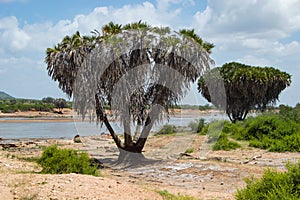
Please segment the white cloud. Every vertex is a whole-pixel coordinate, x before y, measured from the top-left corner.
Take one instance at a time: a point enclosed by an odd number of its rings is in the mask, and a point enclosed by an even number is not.
[[[207,8],[203,11],[198,11],[194,16],[194,20],[193,25],[199,34],[207,40],[213,42],[216,46],[214,50],[219,58],[226,60],[226,56],[236,60],[240,60],[252,63],[273,64],[285,62],[298,58],[300,53],[299,41],[295,41],[294,36],[300,29],[300,0],[247,0],[242,2],[238,0],[223,1],[217,0],[208,0]],[[283,57],[288,58],[283,61]]]
[[[4,18],[0,19],[0,39],[3,43],[1,48],[8,48],[8,51],[14,52],[19,51],[23,49],[27,46],[31,39],[29,35],[23,30],[18,27],[18,20],[14,17],[6,17],[8,18]]]
[[[90,31],[96,29],[100,30],[103,25],[111,21],[122,24],[128,23],[141,20],[146,21],[148,24],[166,26],[174,23],[175,19],[180,13],[180,9],[171,11],[161,11],[158,7],[151,3],[146,1],[141,4],[131,5],[126,5],[120,8],[108,7],[97,7],[90,13],[86,15],[80,14],[76,15],[73,19],[67,19],[61,20],[55,24],[51,22],[46,22],[38,24],[30,24],[26,23],[21,27],[17,18],[13,16],[0,19],[0,38],[3,43],[0,48],[0,52],[9,50],[9,52],[15,53],[26,49],[26,52],[33,52],[37,50],[44,51],[47,47],[51,47],[60,41],[66,35],[74,34],[77,29],[83,34],[90,34]],[[182,3],[182,0],[168,0],[165,4],[174,3]]]
[[[238,0],[225,1],[213,0],[208,0],[208,5],[206,10],[197,12],[194,17],[196,21],[195,25],[197,25],[199,29],[208,34],[217,32],[221,34],[226,34],[234,32],[241,32],[249,34],[256,34],[277,31],[280,36],[289,34],[289,32],[300,28],[299,20],[300,16],[299,0],[266,0],[262,1],[256,0],[247,0],[242,2]]]

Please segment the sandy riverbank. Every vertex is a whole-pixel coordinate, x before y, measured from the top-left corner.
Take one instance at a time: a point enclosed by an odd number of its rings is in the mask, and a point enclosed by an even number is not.
[[[12,122],[10,123],[17,122],[69,122],[81,120],[79,116],[71,109],[63,109],[63,114],[59,114],[54,112],[47,112],[31,111],[21,112],[23,111],[12,113],[1,113],[0,111],[0,123],[7,122]],[[224,112],[216,110],[201,111],[196,109],[175,109],[173,113],[172,112],[171,117],[186,118],[199,118],[202,116],[214,116],[220,114],[224,114]]]
[[[147,142],[143,153],[151,162],[133,166],[127,166],[126,163],[117,165],[114,164],[118,156],[118,150],[109,136],[91,136],[81,138],[83,143],[75,143],[71,140],[64,140],[52,139],[41,141],[37,140],[33,142],[18,142],[15,147],[4,148],[0,152],[0,199],[101,199],[138,199],[163,199],[156,191],[166,190],[174,194],[186,194],[203,200],[214,199],[218,200],[233,199],[237,189],[245,186],[244,178],[252,176],[259,177],[263,174],[264,170],[269,167],[283,170],[284,164],[288,161],[294,162],[300,159],[300,153],[271,153],[266,151],[245,146],[240,149],[232,151],[213,151],[208,153],[205,159],[199,157],[206,137],[193,134],[176,134],[178,135],[151,136]],[[24,159],[40,156],[42,152],[42,147],[51,145],[56,144],[61,148],[70,148],[85,151],[103,163],[104,168],[100,170],[104,177],[97,177],[75,174],[63,174],[59,175],[37,174],[41,169],[37,164]],[[196,150],[187,156],[180,156],[188,147]]]

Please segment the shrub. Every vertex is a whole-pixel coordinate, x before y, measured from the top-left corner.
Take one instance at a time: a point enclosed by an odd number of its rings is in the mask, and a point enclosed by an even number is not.
[[[238,143],[231,141],[228,139],[227,135],[226,135],[223,133],[222,133],[215,144],[214,143],[213,150],[224,150],[228,151],[233,149],[237,149],[237,148],[241,147]]]
[[[289,113],[282,113],[277,114],[271,113],[273,114],[265,114],[255,117],[250,117],[244,122],[239,122],[235,124],[231,124],[227,123],[224,124],[223,132],[231,135],[234,139],[241,140],[249,140],[249,146],[259,148],[266,149],[270,151],[280,152],[289,151],[300,151],[300,125],[295,121],[291,119],[293,118],[297,119],[296,115]],[[281,113],[283,109],[287,112],[297,112],[295,110],[283,107],[282,108]]]
[[[237,191],[236,196],[236,200],[244,200],[248,199],[255,200],[259,199],[274,200],[283,200],[281,199],[289,200],[293,200],[300,199],[300,161],[295,164],[287,164],[288,171],[284,173],[268,169],[265,172],[261,179],[256,179],[252,177],[251,179],[245,179],[246,187]]]
[[[203,129],[205,126],[205,119],[201,118],[202,119],[196,119],[196,120],[189,123],[188,126],[189,127],[191,128],[192,132],[196,133],[200,133]]]
[[[221,135],[224,124],[225,121],[212,121],[212,122],[205,126],[199,134],[202,135],[207,135],[210,143],[213,142],[217,141],[220,136]]]
[[[39,158],[38,162],[42,167],[43,168],[41,173],[57,174],[72,173],[86,174],[93,175],[99,175],[98,169],[98,165],[93,163],[86,152],[79,152],[75,150],[69,149],[58,149],[57,146],[53,145],[44,149],[42,156]]]
[[[172,134],[177,132],[177,129],[175,125],[171,125],[167,124],[165,125],[159,130],[157,134]]]

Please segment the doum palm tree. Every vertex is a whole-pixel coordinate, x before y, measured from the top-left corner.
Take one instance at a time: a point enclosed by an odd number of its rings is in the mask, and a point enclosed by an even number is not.
[[[74,109],[81,114],[83,118],[89,113],[106,126],[120,151],[120,161],[126,159],[128,152],[141,154],[153,125],[169,115],[172,109],[184,96],[192,83],[215,63],[209,56],[213,45],[202,40],[193,30],[183,30],[178,33],[172,31],[167,27],[153,27],[140,21],[122,26],[112,22],[102,27],[102,35],[96,30],[97,36],[83,37],[78,33],[71,37],[66,36],[63,41],[51,49],[47,49],[46,61],[49,74],[53,79],[59,81],[59,87],[71,97],[73,94],[74,104]],[[108,104],[112,113],[122,124],[124,131],[124,141],[121,140],[111,125],[105,108]],[[134,135],[130,132],[132,123],[138,125]]]

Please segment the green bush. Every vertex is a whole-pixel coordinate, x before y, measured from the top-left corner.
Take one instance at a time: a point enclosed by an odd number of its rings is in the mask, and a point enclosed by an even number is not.
[[[172,134],[177,132],[177,129],[175,125],[171,125],[167,124],[165,125],[159,130],[157,134]]]
[[[192,132],[196,133],[200,133],[203,129],[205,126],[205,119],[201,118],[202,119],[196,119],[196,120],[189,123],[188,126],[189,127],[191,128]]]
[[[245,179],[246,187],[237,191],[236,196],[236,200],[249,200],[247,199],[256,200],[264,199],[269,200],[293,200],[300,199],[300,161],[295,164],[289,164],[285,167],[289,170],[285,173],[267,169],[261,179],[256,179],[252,177],[251,179]]]
[[[207,135],[209,140],[209,142],[213,142],[217,141],[220,136],[222,132],[225,121],[212,121],[212,122],[206,125],[199,134],[200,135]]]
[[[222,133],[215,144],[214,143],[213,150],[217,151],[215,150],[224,150],[228,151],[234,149],[240,148],[241,147],[237,142],[231,141],[228,139],[227,135],[226,135],[223,133]]]
[[[277,152],[293,151],[298,152],[300,151],[300,123],[296,122],[299,120],[300,112],[300,105],[297,105],[294,109],[286,106],[281,106],[279,113],[268,113],[255,117],[250,117],[243,122],[238,122],[234,124],[233,123],[225,122],[222,132],[228,134],[233,138],[239,140],[245,140],[249,141],[249,146],[259,148],[266,149],[270,151]]]
[[[38,162],[42,167],[43,168],[41,173],[48,174],[54,174],[75,173],[82,174],[95,175],[95,176],[99,175],[98,169],[98,165],[93,163],[86,152],[79,152],[75,150],[69,149],[58,149],[57,146],[53,145],[44,149],[42,156],[38,160]]]

